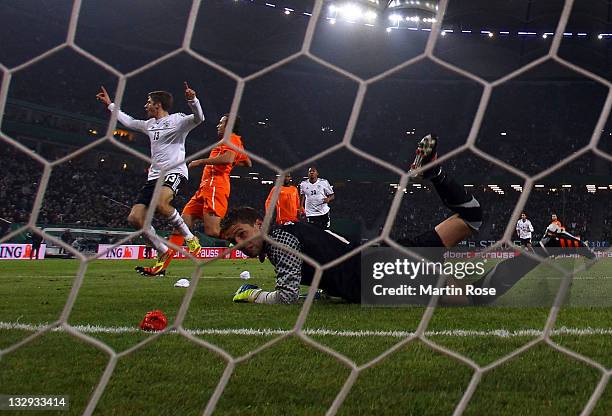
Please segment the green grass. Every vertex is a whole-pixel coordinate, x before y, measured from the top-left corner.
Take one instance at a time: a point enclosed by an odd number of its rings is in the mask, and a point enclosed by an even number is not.
[[[190,415],[201,414],[227,365],[222,357],[177,334],[165,334],[119,360],[94,413],[104,415]],[[324,415],[351,372],[340,361],[292,336],[237,365],[217,405],[216,415]],[[444,415],[451,414],[468,386],[474,371],[470,367],[415,340],[360,374],[339,411],[342,415]],[[525,353],[484,375],[465,412],[470,415],[546,415],[579,414],[602,376],[600,372],[541,343]],[[82,414],[110,359],[106,353],[65,332],[49,332],[0,358],[0,394],[62,394],[71,396],[71,411],[56,414]],[[172,322],[187,291],[172,286],[178,278],[192,275],[194,267],[190,261],[174,261],[169,278],[146,279],[133,272],[134,261],[97,261],[88,265],[82,287],[68,319],[69,324],[135,328],[147,311],[161,308]],[[242,270],[251,270],[252,282],[269,289],[274,286],[273,271],[269,263],[225,260],[206,265],[184,322],[187,329],[292,329],[302,305],[274,306],[232,304],[232,293],[243,282],[237,277]],[[38,324],[56,321],[62,312],[80,264],[69,260],[7,261],[0,262],[0,321]],[[525,278],[499,302],[502,306],[483,308],[436,308],[427,331],[460,329],[482,331],[504,329],[510,331],[543,328],[559,281],[551,270],[542,266]],[[305,328],[345,331],[414,331],[426,310],[422,307],[374,308],[323,300],[314,304],[306,321]],[[576,328],[612,328],[612,307],[590,307],[588,301],[604,304],[610,297],[612,262],[606,261],[579,275],[588,278],[574,281],[566,306],[560,311],[556,326]],[[485,366],[532,340],[530,336],[514,337],[433,335],[428,338]],[[362,366],[401,340],[390,336],[311,336],[317,342],[339,352]],[[560,335],[552,338],[559,344],[595,360],[609,369],[612,365],[612,337],[608,335]],[[237,358],[270,341],[274,336],[202,335],[203,339],[222,348]],[[89,333],[119,352],[150,338],[150,333]],[[33,333],[25,330],[0,330],[0,348],[6,348]],[[609,385],[593,413],[599,415],[612,414],[612,392]],[[510,307],[518,302],[529,304],[530,296],[536,298],[533,307]],[[571,259],[559,262],[567,268],[575,266]]]

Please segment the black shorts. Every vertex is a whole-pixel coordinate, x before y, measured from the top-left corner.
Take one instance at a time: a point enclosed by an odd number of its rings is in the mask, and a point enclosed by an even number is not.
[[[523,246],[531,245],[531,238],[520,238],[520,244]]]
[[[156,183],[158,179],[154,179],[146,182],[146,183],[139,191],[135,200],[134,205],[138,204],[142,204],[148,206],[152,198]],[[182,175],[178,173],[170,173],[165,176],[164,181],[162,186],[168,187],[172,189],[175,197],[178,194],[183,185],[187,183],[187,179]]]
[[[412,238],[400,239],[397,240],[397,243],[405,247],[419,248],[420,247],[428,248],[433,247],[445,247],[439,236],[435,230],[430,230]]]
[[[307,222],[316,226],[322,229],[328,229],[330,226],[330,220],[329,213],[327,213],[323,215],[313,216],[308,216],[307,218]]]

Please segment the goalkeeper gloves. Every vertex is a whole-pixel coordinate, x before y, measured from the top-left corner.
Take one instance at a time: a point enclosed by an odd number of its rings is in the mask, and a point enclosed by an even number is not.
[[[254,303],[258,296],[262,291],[258,286],[250,284],[245,284],[240,286],[236,292],[233,298],[233,302],[243,302]]]

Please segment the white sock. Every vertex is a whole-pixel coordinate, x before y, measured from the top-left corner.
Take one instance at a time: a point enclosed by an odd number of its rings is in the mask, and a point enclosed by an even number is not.
[[[164,243],[162,239],[158,236],[157,236],[155,228],[152,226],[150,226],[149,230],[152,234],[153,235],[148,238],[152,244],[158,252],[158,253],[163,254],[167,252],[168,248]]]
[[[194,236],[189,229],[180,215],[175,208],[174,211],[168,218],[171,224],[188,240],[192,239]]]
[[[268,292],[270,291],[263,291],[263,290],[258,293],[256,299],[255,297],[254,303],[263,304],[274,304],[281,303],[278,299],[278,291]]]

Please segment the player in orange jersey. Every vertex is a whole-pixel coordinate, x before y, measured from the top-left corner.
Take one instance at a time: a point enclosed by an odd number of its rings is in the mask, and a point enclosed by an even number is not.
[[[290,222],[297,222],[300,208],[300,201],[298,191],[296,187],[292,185],[292,177],[290,173],[287,173],[284,178],[284,182],[281,188],[276,205],[276,224],[281,225]],[[265,209],[267,213],[276,187],[273,187],[268,196],[265,203]]]
[[[586,243],[579,238],[567,232],[565,228],[559,220],[556,214],[552,214],[551,218],[551,222],[546,229],[540,242],[541,247],[545,249],[551,247],[566,249],[572,249],[571,253],[575,252],[584,256],[590,259],[595,258],[596,256]]]
[[[565,231],[565,227],[563,227],[561,222],[558,219],[557,215],[554,212],[551,216],[551,225],[553,225],[557,228],[563,231]]]
[[[181,216],[191,230],[196,220],[202,220],[204,227],[204,232],[210,237],[219,237],[221,220],[227,211],[230,192],[230,173],[234,166],[253,166],[247,155],[240,150],[244,150],[242,139],[238,134],[240,126],[240,118],[236,117],[233,131],[229,139],[234,147],[231,147],[222,141],[230,114],[226,114],[221,117],[217,126],[217,132],[220,142],[212,150],[208,158],[195,160],[188,165],[190,169],[200,166],[204,166],[199,189],[188,202],[183,209]],[[152,267],[142,267],[137,270],[142,274],[148,276],[163,276],[175,253],[171,248],[162,262],[158,262]],[[184,238],[176,229],[168,240],[180,247],[184,243]]]

